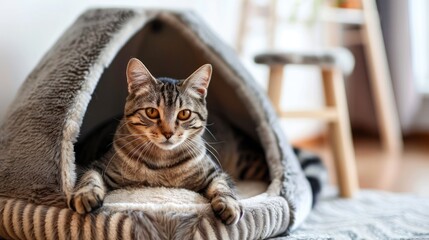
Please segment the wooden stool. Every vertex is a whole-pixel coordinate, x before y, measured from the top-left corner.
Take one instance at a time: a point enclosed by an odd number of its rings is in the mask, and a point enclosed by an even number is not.
[[[255,57],[255,62],[268,65],[270,68],[270,72],[268,88],[268,94],[274,106],[280,117],[291,118],[313,118],[323,120],[328,123],[328,132],[331,144],[340,192],[341,197],[352,197],[354,193],[358,190],[358,180],[355,162],[354,150],[352,141],[349,117],[343,77],[343,72],[352,71],[354,64],[354,59],[350,52],[344,49],[338,49],[334,50],[321,51],[316,53],[296,52],[271,53],[261,54]],[[280,109],[280,105],[284,66],[290,64],[294,64],[315,65],[320,67],[322,75],[324,92],[326,104],[326,108],[320,110],[284,112]]]
[[[403,144],[401,127],[396,106],[390,73],[381,29],[380,18],[377,9],[376,0],[361,0],[362,9],[347,9],[330,7],[332,1],[323,1],[320,11],[321,20],[326,23],[329,38],[330,46],[338,46],[340,38],[341,25],[346,24],[351,24],[355,26],[360,26],[359,34],[351,38],[355,41],[362,42],[365,47],[365,57],[370,76],[369,80],[380,137],[381,144],[388,154],[393,156],[397,156],[401,154],[403,149]],[[245,39],[249,28],[248,25],[249,20],[257,15],[262,16],[266,21],[267,38],[268,42],[267,48],[272,50],[275,46],[276,30],[281,17],[277,16],[277,12],[278,0],[272,0],[262,1],[266,4],[261,5],[252,3],[258,1],[246,0],[241,0],[240,16],[237,32],[237,36],[236,49],[238,53],[242,52]],[[397,157],[391,157],[392,161]]]

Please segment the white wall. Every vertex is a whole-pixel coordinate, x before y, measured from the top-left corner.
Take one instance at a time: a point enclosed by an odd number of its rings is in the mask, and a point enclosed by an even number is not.
[[[100,6],[105,7],[140,7],[186,9],[191,9],[198,13],[219,36],[226,42],[232,46],[235,42],[239,5],[240,0],[124,0],[120,1],[106,0],[75,0],[71,1],[59,0],[38,0],[28,1],[20,0],[12,1],[0,0],[1,11],[0,18],[0,121],[3,119],[7,108],[13,99],[19,87],[41,58],[75,19],[87,8]],[[317,72],[310,68],[292,68],[286,72],[286,77],[289,81],[285,82],[283,104],[285,108],[312,108],[321,104],[321,95]],[[305,27],[301,24],[289,23],[279,24],[279,32],[276,45],[281,49],[304,49],[320,45],[321,39],[314,27]],[[245,64],[255,77],[262,87],[266,87],[267,71],[266,67],[255,65],[252,61],[254,54],[266,50],[264,39],[264,24],[259,19],[251,22],[247,48],[243,58]],[[319,124],[302,121],[288,121],[283,123],[286,131],[290,138],[294,139],[317,134],[320,130]],[[289,5],[279,7],[279,15],[286,14],[293,1],[288,1]]]
[[[429,62],[429,27],[428,29],[429,22],[429,18],[428,14],[429,10],[429,2],[426,0],[414,0],[408,2],[409,6],[410,26],[411,42],[413,69],[413,73],[418,85],[418,90],[427,95],[429,95],[429,70],[428,66]]]
[[[184,0],[147,0],[143,1],[129,0],[115,1],[89,0],[75,0],[71,1],[59,0],[12,1],[0,0],[1,11],[0,18],[0,120],[3,119],[6,110],[15,95],[17,90],[30,72],[41,58],[60,36],[71,23],[86,9],[93,6],[114,7],[142,7],[186,9],[192,9],[200,14],[209,24],[225,41],[232,42],[235,25],[230,23],[235,21],[235,13],[237,4],[233,1],[224,0],[212,1]],[[222,8],[222,5],[228,2],[228,8]]]
[[[323,44],[322,26],[320,22],[314,21],[317,16],[312,12],[314,0],[287,0],[278,2],[277,11],[278,20],[276,30],[274,48],[275,51],[289,50],[308,50],[321,48]],[[317,68],[310,66],[293,66],[289,65],[285,70],[282,91],[281,107],[285,110],[302,110],[320,108],[324,103],[321,85],[321,78],[320,73]],[[267,51],[268,47],[266,33],[266,23],[263,18],[255,16],[249,23],[242,59],[248,70],[252,73],[263,88],[266,88],[268,75],[268,67],[253,63],[253,59],[256,54]],[[284,131],[290,140],[297,140],[314,137],[324,131],[324,126],[322,122],[303,119],[297,119],[293,120],[280,120]],[[265,4],[268,0],[251,0],[256,6]],[[296,15],[296,20],[291,20],[291,14]]]

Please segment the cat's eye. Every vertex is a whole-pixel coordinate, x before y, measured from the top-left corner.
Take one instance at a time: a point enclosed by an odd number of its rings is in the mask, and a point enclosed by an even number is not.
[[[189,119],[191,115],[191,111],[187,109],[185,110],[183,110],[178,113],[177,117],[178,119],[183,121]]]
[[[146,108],[146,110],[145,111],[147,116],[152,119],[156,119],[159,118],[159,111],[157,109],[153,108]]]

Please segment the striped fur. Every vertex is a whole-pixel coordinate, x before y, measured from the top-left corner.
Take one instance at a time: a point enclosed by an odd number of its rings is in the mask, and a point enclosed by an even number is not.
[[[310,152],[297,148],[292,148],[297,157],[303,170],[306,177],[310,184],[312,190],[313,198],[313,206],[315,205],[319,197],[323,187],[328,185],[328,173],[320,157]]]
[[[205,129],[208,114],[205,99],[212,69],[210,65],[205,65],[193,73],[189,78],[180,81],[168,78],[161,78],[155,79],[140,61],[136,59],[131,59],[127,68],[127,74],[129,94],[125,107],[125,115],[116,131],[112,148],[100,159],[92,163],[90,169],[82,172],[69,205],[79,213],[91,212],[101,206],[107,191],[129,187],[160,187],[185,188],[202,194],[210,200],[213,211],[225,224],[236,224],[243,214],[243,210],[237,199],[233,184],[229,177],[207,153],[204,140],[202,136]],[[185,117],[179,117],[182,112]]]

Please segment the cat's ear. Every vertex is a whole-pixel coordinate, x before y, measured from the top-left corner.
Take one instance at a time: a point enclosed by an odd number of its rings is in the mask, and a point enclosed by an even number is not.
[[[133,58],[129,60],[127,67],[126,73],[128,85],[128,90],[130,93],[134,90],[150,86],[147,84],[155,84],[158,82],[157,81],[152,75],[142,62],[136,58]]]
[[[207,94],[207,89],[209,85],[212,73],[212,66],[209,64],[205,64],[198,69],[193,73],[185,80],[183,84],[187,92],[188,90],[191,95],[192,95],[196,97],[205,98]]]

